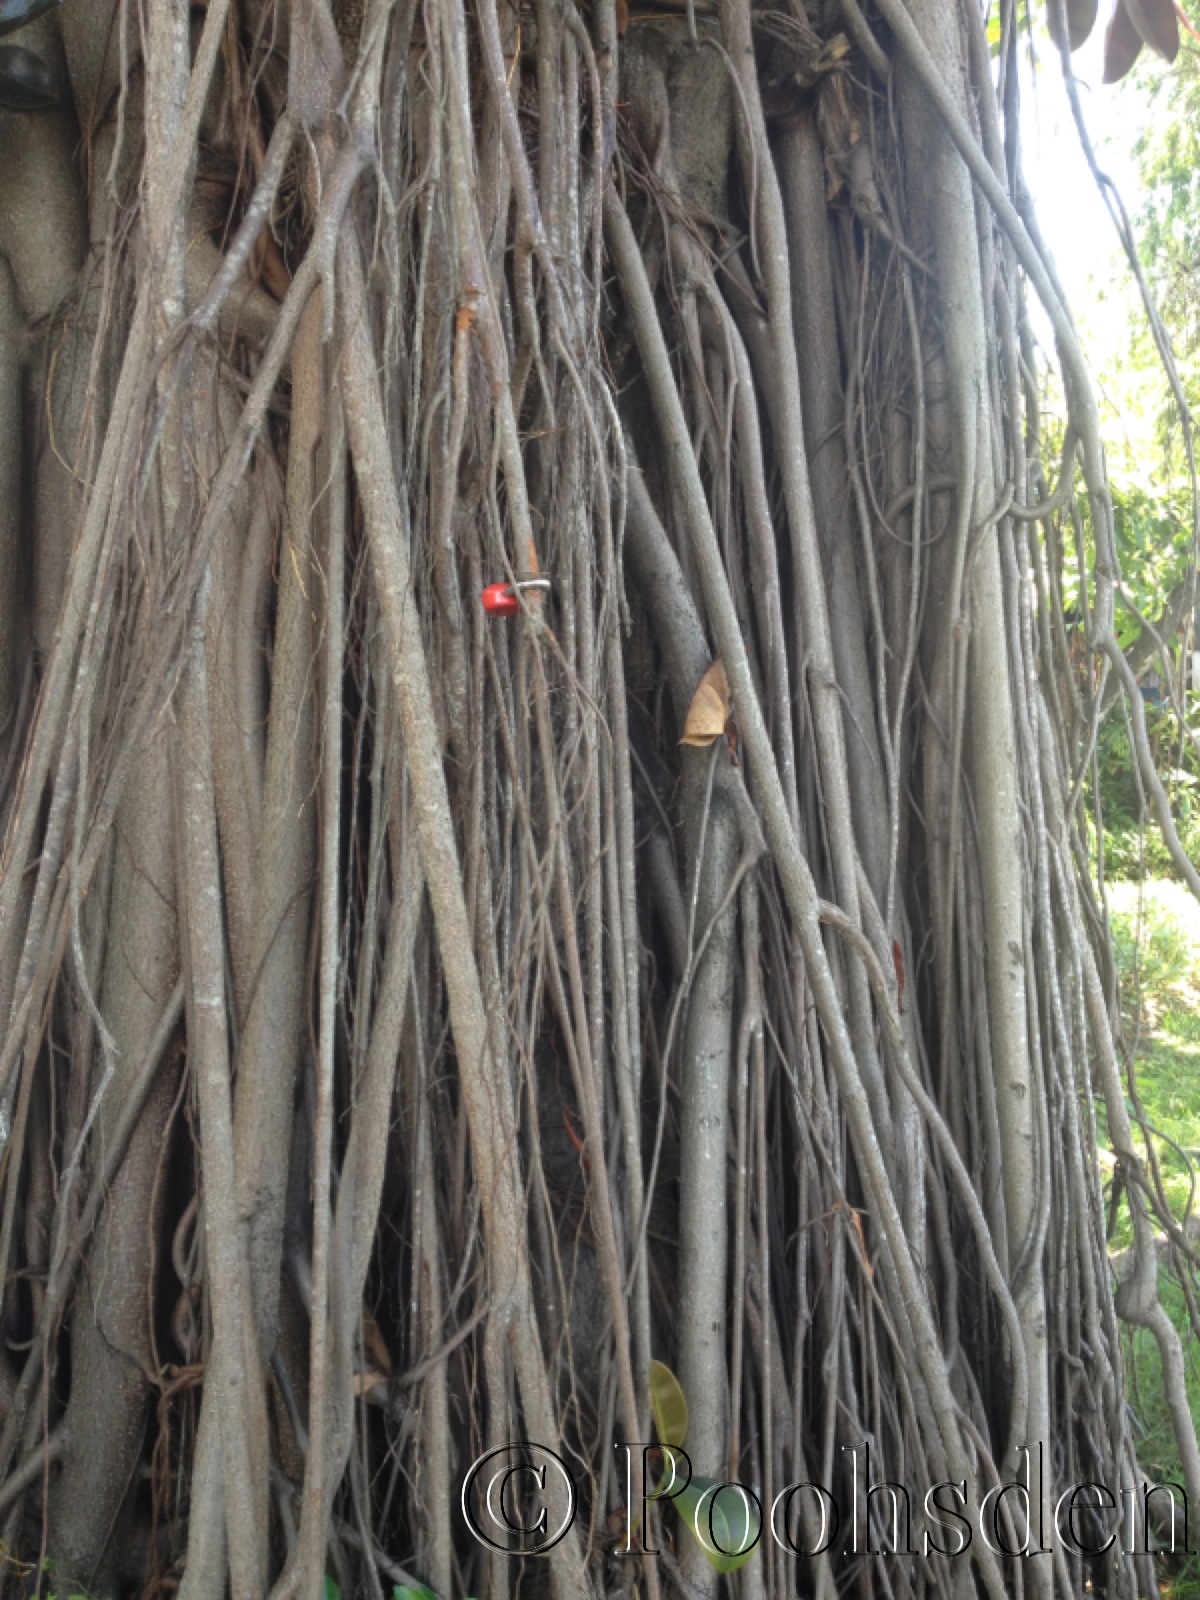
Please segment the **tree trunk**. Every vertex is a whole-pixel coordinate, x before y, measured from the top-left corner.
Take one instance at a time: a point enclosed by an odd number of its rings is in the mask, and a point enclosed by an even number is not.
[[[1058,525],[1085,507],[1097,553],[1085,610],[1122,693],[1134,685],[1111,631],[1117,574],[1102,450],[1080,350],[1020,207],[1013,17],[994,56],[970,5],[654,4],[414,0],[143,0],[14,0],[12,43],[41,57],[58,106],[0,113],[0,973],[2,1118],[0,1484],[5,1558],[47,1592],[321,1600],[428,1582],[442,1595],[633,1595],[949,1594],[1150,1595],[1153,1564],[1082,1509],[1064,1539],[1054,1508],[1080,1482],[1143,1494],[1123,1376],[1119,1315],[1156,1338],[1189,1497],[1200,1498],[1180,1339],[1157,1298],[1152,1206],[1101,983],[1110,955],[1087,877],[1085,819],[1066,803],[1101,709],[1066,650]],[[708,1518],[654,1504],[649,1362],[677,1371],[696,1478],[745,1485],[774,1519],[737,1577],[712,1558]],[[1031,292],[1052,319],[1078,448],[1061,496],[1040,510],[1041,444],[1025,376]],[[1098,1114],[1117,1152],[1136,1250],[1114,1296],[1097,1147]],[[924,1497],[959,1481],[975,1537],[960,1559]],[[717,655],[727,679],[698,748],[680,747],[693,697]]]

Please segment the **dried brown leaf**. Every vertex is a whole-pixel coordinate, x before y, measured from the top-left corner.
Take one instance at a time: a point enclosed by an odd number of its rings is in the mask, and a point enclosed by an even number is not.
[[[362,1332],[364,1351],[370,1362],[386,1376],[390,1376],[393,1369],[391,1355],[380,1328],[372,1315],[364,1305],[362,1321]]]
[[[1105,38],[1103,82],[1109,84],[1118,82],[1129,72],[1142,48],[1142,40],[1127,10],[1123,0],[1118,0],[1108,26]]]
[[[688,711],[680,744],[697,747],[707,747],[723,735],[731,706],[731,693],[722,660],[718,656],[704,675],[695,692]]]
[[[356,1372],[354,1376],[354,1392],[356,1396],[363,1397],[370,1403],[378,1405],[386,1405],[388,1396],[386,1375],[377,1371],[370,1370],[363,1372]]]
[[[283,302],[292,283],[292,277],[276,244],[269,231],[263,230],[251,251],[251,270],[261,284],[276,300]]]
[[[1142,41],[1168,62],[1173,62],[1178,54],[1180,39],[1174,0],[1124,0],[1127,11]]]
[[[1091,35],[1097,18],[1098,10],[1098,0],[1065,0],[1069,49],[1073,52],[1079,49]],[[1058,28],[1058,10],[1054,0],[1048,0],[1047,19],[1050,33],[1056,44],[1060,43]]]

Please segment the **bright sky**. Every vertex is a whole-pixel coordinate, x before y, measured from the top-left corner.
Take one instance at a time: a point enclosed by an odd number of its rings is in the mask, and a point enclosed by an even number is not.
[[[1025,49],[1022,134],[1027,177],[1036,199],[1041,226],[1051,246],[1075,313],[1086,321],[1089,281],[1098,272],[1107,279],[1113,266],[1123,259],[1105,208],[1081,150],[1063,84],[1057,55],[1043,36],[1041,57],[1034,68]],[[1149,114],[1146,96],[1136,80],[1106,86],[1101,83],[1104,23],[1101,18],[1086,45],[1072,58],[1084,113],[1102,167],[1116,183],[1130,211],[1136,211],[1141,194],[1133,148]]]
[[[1156,404],[1136,403],[1137,391],[1162,382],[1155,371],[1133,374],[1126,359],[1134,326],[1141,324],[1140,300],[1113,226],[1081,150],[1063,84],[1057,53],[1042,33],[1036,65],[1030,63],[1028,48],[1024,47],[1022,134],[1026,175],[1035,200],[1042,231],[1052,251],[1101,396],[1106,444],[1124,454],[1126,473],[1139,461],[1150,473],[1158,467],[1151,431]],[[1152,112],[1143,66],[1118,86],[1102,84],[1103,36],[1110,4],[1105,0],[1093,35],[1073,59],[1084,114],[1101,167],[1115,181],[1129,213],[1135,217],[1143,198],[1133,149]],[[1148,70],[1155,78],[1171,69],[1153,57]],[[1048,344],[1048,328],[1035,315],[1035,328]]]

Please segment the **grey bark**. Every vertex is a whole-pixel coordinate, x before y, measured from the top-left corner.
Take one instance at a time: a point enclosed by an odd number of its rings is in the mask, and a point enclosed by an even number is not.
[[[157,1080],[114,1182],[89,1256],[83,1313],[72,1319],[72,1389],[66,1419],[70,1443],[50,1501],[51,1555],[59,1571],[88,1588],[107,1589],[121,1556],[120,1541],[113,1542],[120,1507],[134,1484],[148,1412],[154,1280],[163,1141],[178,1082],[177,1067]],[[169,738],[162,734],[145,754],[119,821],[111,911],[123,935],[110,943],[99,1000],[113,1037],[116,1069],[99,1108],[97,1133],[104,1148],[157,1030],[180,971],[175,884],[174,813],[162,800],[171,793]],[[102,1080],[103,1060],[93,1064],[92,1086]]]

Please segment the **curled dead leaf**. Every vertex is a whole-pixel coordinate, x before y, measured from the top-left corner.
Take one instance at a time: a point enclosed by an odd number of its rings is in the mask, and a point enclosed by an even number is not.
[[[681,745],[706,748],[723,735],[731,707],[731,693],[722,660],[718,656],[704,674],[693,696],[687,715]]]
[[[250,260],[253,277],[280,303],[285,299],[293,278],[269,229],[264,229],[260,234],[252,250]]]
[[[362,1321],[362,1335],[365,1354],[372,1365],[380,1370],[385,1378],[391,1377],[393,1370],[393,1366],[390,1353],[380,1328],[369,1310],[364,1305]]]
[[[822,76],[833,72],[841,66],[850,53],[851,47],[849,39],[844,34],[838,33],[820,45],[816,50],[806,53],[802,58],[799,68],[792,76],[792,81],[798,88],[807,89],[812,88]]]
[[[844,1211],[848,1216],[855,1232],[860,1261],[869,1279],[874,1280],[874,1269],[869,1257],[865,1232],[860,1212],[846,1202],[836,1201],[830,1212]]]

